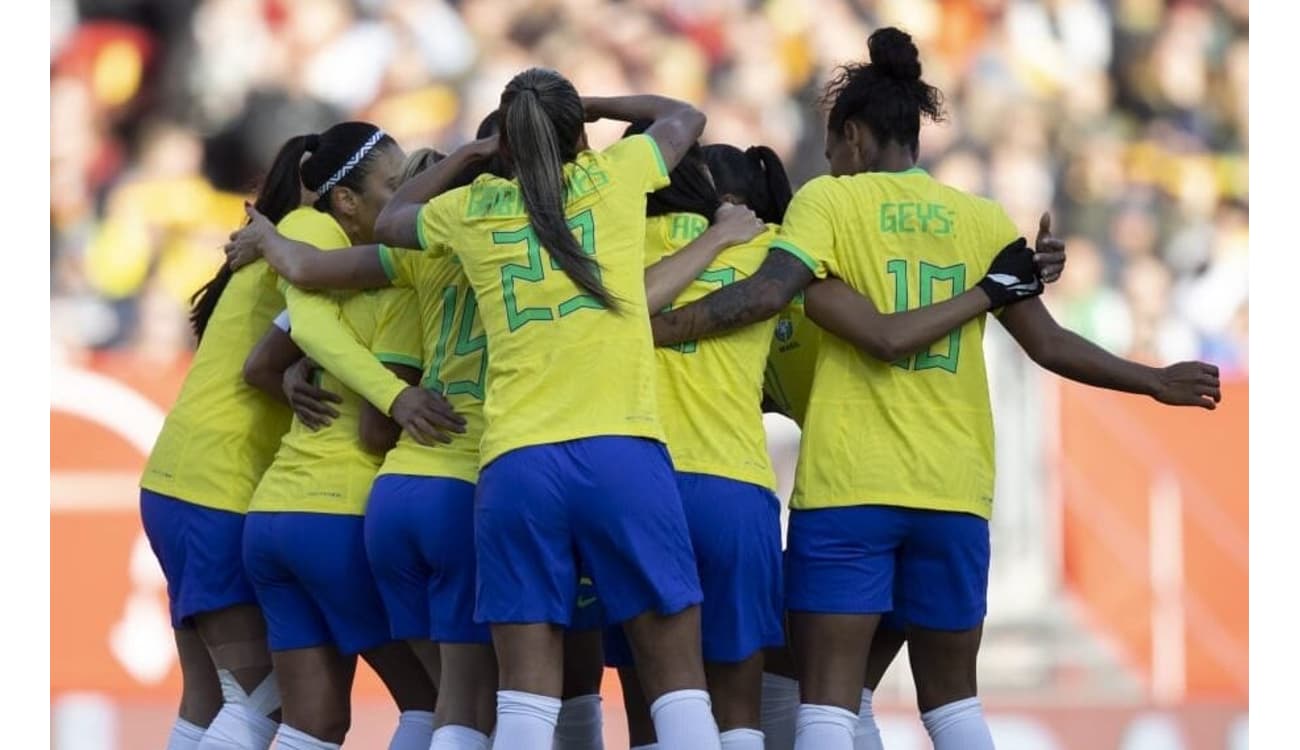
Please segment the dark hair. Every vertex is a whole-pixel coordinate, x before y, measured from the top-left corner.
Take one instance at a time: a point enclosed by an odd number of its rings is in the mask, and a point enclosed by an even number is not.
[[[881,145],[892,142],[911,148],[914,157],[917,153],[921,117],[940,122],[943,118],[943,96],[939,90],[921,80],[922,69],[917,48],[908,34],[894,27],[886,27],[875,31],[868,39],[870,63],[850,63],[840,67],[826,87],[822,100],[824,105],[829,105],[828,128],[836,134],[843,134],[845,122],[851,119],[864,123]]]
[[[483,174],[489,174],[499,177],[508,178],[512,172],[499,152],[486,159],[473,163],[465,167],[456,177],[451,184],[451,188],[461,187],[470,184]],[[475,134],[475,139],[482,139],[499,133],[499,110],[492,110],[480,123]]]
[[[719,193],[711,180],[703,149],[697,142],[692,144],[669,175],[670,185],[648,195],[646,213],[650,217],[682,212],[696,213],[705,217],[711,222],[713,217],[721,203]],[[649,120],[638,120],[629,125],[622,134],[624,138],[645,132],[653,122]]]
[[[719,194],[736,196],[765,223],[780,224],[792,197],[792,188],[783,164],[776,152],[766,146],[752,146],[745,150],[726,144],[713,144],[704,147],[704,155]]]
[[[595,259],[584,252],[568,226],[565,214],[566,181],[563,166],[576,157],[585,119],[582,101],[572,83],[553,70],[532,68],[517,75],[507,84],[500,100],[501,142],[507,149],[533,231],[552,259],[578,287],[597,299],[608,309],[616,310],[613,298],[603,285]]]
[[[319,134],[298,135],[288,139],[277,154],[260,187],[254,207],[272,222],[277,223],[287,214],[301,205],[303,187],[317,193],[331,178],[360,154],[361,149],[379,133],[377,126],[362,122],[342,122]],[[233,273],[224,262],[214,277],[191,296],[190,322],[197,339],[201,340],[209,320]],[[390,136],[383,133],[331,187],[344,186],[357,191],[371,168],[378,152],[394,143]],[[319,210],[328,211],[328,190],[312,204]]]

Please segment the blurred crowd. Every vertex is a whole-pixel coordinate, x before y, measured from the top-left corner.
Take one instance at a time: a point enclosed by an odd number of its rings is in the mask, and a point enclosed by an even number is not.
[[[1058,320],[1113,351],[1152,363],[1205,356],[1231,375],[1247,369],[1248,0],[241,0],[52,0],[51,113],[52,326],[56,351],[73,358],[116,348],[168,362],[192,346],[185,319],[189,296],[220,264],[222,239],[242,220],[241,205],[284,138],[351,118],[376,122],[408,148],[433,144],[447,151],[467,139],[511,75],[532,64],[558,68],[585,94],[661,93],[695,102],[710,116],[704,141],[771,145],[785,160],[795,186],[825,171],[819,89],[838,63],[866,58],[866,36],[880,25],[899,25],[921,46],[925,78],[946,92],[947,119],[922,130],[921,164],[942,181],[997,199],[1029,237],[1047,208],[1071,255],[1066,275],[1046,297]],[[612,142],[621,126],[602,122],[589,130],[595,145]]]

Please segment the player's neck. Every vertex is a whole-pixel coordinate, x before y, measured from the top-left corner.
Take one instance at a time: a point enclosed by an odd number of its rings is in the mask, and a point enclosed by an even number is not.
[[[916,167],[916,162],[909,149],[897,146],[891,144],[881,152],[874,171],[894,173],[907,171]]]

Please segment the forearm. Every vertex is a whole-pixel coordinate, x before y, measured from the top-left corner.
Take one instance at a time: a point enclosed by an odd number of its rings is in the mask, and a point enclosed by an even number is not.
[[[1112,390],[1144,395],[1153,395],[1157,390],[1159,369],[1140,364],[1114,355],[1071,331],[1058,327],[1051,337],[1036,351],[1027,351],[1033,360],[1041,366],[1062,377],[1091,386]]]
[[[752,278],[722,288],[695,302],[678,309],[652,316],[651,321],[655,346],[666,346],[718,335],[768,318],[780,311],[788,299],[783,300],[777,295],[755,283],[757,279]]]
[[[430,200],[451,188],[457,175],[481,156],[463,146],[431,167],[421,172],[401,185],[388,202],[377,218],[374,229],[376,238],[379,242],[395,247],[419,247],[417,224],[421,207]]]
[[[709,229],[677,252],[660,260],[646,270],[645,279],[648,308],[653,312],[661,310],[668,305],[701,274],[726,246],[718,234]]]
[[[243,378],[246,383],[279,402],[289,406],[289,401],[282,384],[285,371],[301,358],[302,352],[292,340],[287,332],[274,324],[252,349],[245,361],[243,371]]]
[[[374,355],[357,341],[342,323],[337,302],[322,295],[290,289],[286,294],[293,326],[290,333],[294,341],[312,359],[384,414],[389,414],[392,403],[407,385],[376,359]]]
[[[274,233],[260,245],[264,258],[285,281],[297,288],[309,290],[317,289],[356,290],[389,287],[390,281],[378,257],[379,245],[355,246],[338,250],[323,251],[310,244]]]
[[[658,95],[631,95],[627,96],[597,97],[582,97],[583,107],[589,118],[611,119],[627,122],[642,120],[657,120],[685,110],[694,109],[691,105],[682,101]]]
[[[987,311],[989,306],[989,297],[977,288],[946,301],[903,312],[882,315],[871,300],[836,278],[810,285],[806,290],[805,309],[808,317],[824,329],[848,341],[874,358],[887,362],[922,351],[954,329]]]

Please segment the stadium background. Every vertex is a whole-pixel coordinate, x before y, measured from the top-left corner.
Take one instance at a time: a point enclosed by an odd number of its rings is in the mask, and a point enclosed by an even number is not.
[[[558,68],[586,94],[656,91],[696,102],[710,117],[705,141],[774,146],[797,185],[825,170],[816,92],[835,63],[865,57],[865,37],[878,25],[900,24],[921,46],[926,77],[948,94],[949,122],[923,129],[921,163],[941,180],[998,199],[1028,234],[1045,206],[1070,247],[1067,273],[1045,298],[1063,323],[1117,353],[1156,364],[1199,356],[1218,363],[1225,377],[1225,401],[1214,414],[1167,411],[1146,400],[1065,385],[1031,365],[996,325],[988,328],[1000,467],[990,604],[980,684],[1001,749],[1244,749],[1247,708],[1247,119],[1248,29],[1246,0],[727,0],[722,2],[577,0],[54,0],[51,4],[51,322],[54,354],[51,411],[51,698],[55,749],[106,750],[162,746],[178,689],[162,580],[139,527],[135,505],[137,472],[189,362],[186,297],[214,271],[223,237],[241,220],[240,200],[284,138],[351,117],[377,122],[408,148],[431,143],[446,151],[465,140],[512,73],[534,63]],[[926,747],[902,658],[877,693],[886,743],[892,750]],[[374,678],[361,669],[350,747],[377,747],[395,715]],[[788,491],[798,439],[792,424],[770,419],[771,448]],[[607,732],[614,749],[623,734],[616,687],[607,680]],[[608,143],[620,129],[607,123],[591,127],[593,142]]]

